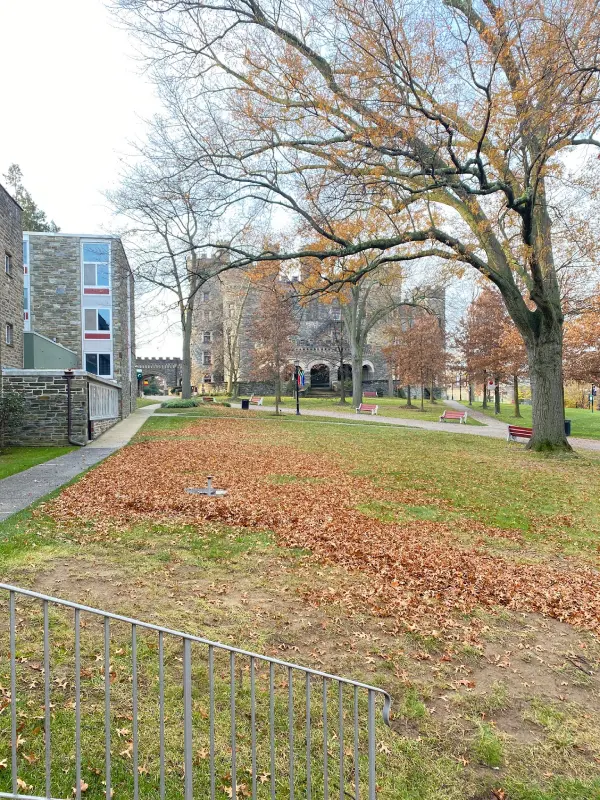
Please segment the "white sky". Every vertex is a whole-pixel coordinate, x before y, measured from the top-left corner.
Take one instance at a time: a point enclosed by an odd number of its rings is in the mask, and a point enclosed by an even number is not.
[[[113,222],[102,193],[117,184],[121,162],[131,150],[127,143],[144,136],[144,121],[159,108],[151,85],[143,76],[133,40],[116,26],[115,20],[102,0],[0,0],[0,66],[2,109],[0,120],[0,182],[10,163],[18,163],[24,174],[24,184],[40,207],[66,232],[95,233],[109,230]],[[180,338],[172,333],[156,339],[157,330],[164,328],[164,321],[140,320],[137,325],[139,355],[180,355]]]

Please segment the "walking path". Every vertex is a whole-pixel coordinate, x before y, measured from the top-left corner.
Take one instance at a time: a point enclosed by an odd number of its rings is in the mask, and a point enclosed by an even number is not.
[[[125,419],[118,423],[87,446],[10,476],[0,481],[0,523],[12,515],[24,509],[47,494],[59,488],[87,469],[103,460],[129,442],[134,435],[159,405],[152,405],[137,410]]]
[[[480,426],[470,426],[462,424],[436,422],[407,418],[361,415],[360,419],[361,423],[372,424],[381,424],[423,429],[453,434],[468,435],[490,438],[507,439],[507,424],[501,421],[472,410],[455,401],[443,401],[458,410],[467,410],[471,416],[484,424]],[[343,412],[307,409],[301,410],[301,415],[305,417],[316,417],[349,420],[357,420],[358,416]],[[569,437],[568,441],[574,449],[596,451],[600,452],[600,440]],[[250,411],[262,411],[275,412],[275,406],[251,406]],[[295,415],[295,409],[289,408],[280,408],[280,413]],[[241,408],[239,404],[232,404],[232,407]]]

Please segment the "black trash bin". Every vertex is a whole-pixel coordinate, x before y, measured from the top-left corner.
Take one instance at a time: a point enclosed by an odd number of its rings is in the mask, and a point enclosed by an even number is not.
[[[571,420],[569,419],[565,419],[564,423],[565,429],[565,435],[570,437],[571,433]]]
[[[248,399],[242,399],[241,402],[241,409],[244,410],[249,410],[250,402],[250,400]]]

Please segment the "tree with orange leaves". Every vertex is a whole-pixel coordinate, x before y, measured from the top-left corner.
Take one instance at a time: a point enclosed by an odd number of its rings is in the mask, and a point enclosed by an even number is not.
[[[594,240],[568,221],[573,208],[567,155],[577,149],[584,154],[600,144],[595,134],[600,122],[600,73],[597,66],[600,19],[595,0],[519,0],[432,0],[428,3],[350,2],[243,0],[194,0],[117,0],[124,16],[147,46],[168,95],[177,97],[170,105],[183,133],[187,158],[231,182],[231,197],[285,208],[319,233],[326,243],[311,254],[323,262],[374,249],[409,261],[433,254],[460,269],[474,269],[497,287],[527,349],[533,404],[533,435],[528,446],[537,450],[570,450],[563,425],[562,380],[563,312],[558,275],[575,248],[588,265],[595,261],[581,246]],[[389,218],[383,234],[345,236],[331,222],[341,207],[349,212],[373,207]],[[301,258],[308,250],[300,245],[281,253],[237,247],[236,256],[241,266],[257,259]],[[598,165],[592,159],[579,176],[596,192]]]
[[[250,328],[251,336],[255,343],[255,348],[252,354],[252,373],[257,378],[273,382],[275,389],[275,398],[276,414],[278,414],[281,401],[282,383],[294,353],[292,337],[296,335],[298,330],[298,321],[295,314],[289,285],[277,271],[267,274],[261,274],[253,290],[258,294],[258,303],[253,313]]]

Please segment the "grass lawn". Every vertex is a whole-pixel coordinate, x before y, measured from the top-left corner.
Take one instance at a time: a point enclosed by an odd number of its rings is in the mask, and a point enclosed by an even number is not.
[[[150,399],[143,397],[138,397],[136,401],[137,408],[142,408],[151,405],[156,405],[162,401],[155,399]],[[164,400],[169,399],[165,397]]]
[[[77,448],[69,446],[63,447],[10,447],[5,449],[0,455],[0,479],[4,478],[72,451]]]
[[[575,437],[596,439],[600,439],[600,413],[584,409],[566,408],[565,413],[566,418],[572,420],[571,435]],[[520,405],[521,418],[514,417],[514,404],[501,404],[501,412],[499,416],[495,415],[493,401],[485,411],[480,402],[474,402],[472,408],[490,416],[498,418],[507,423],[518,424],[531,427],[532,409],[530,405]]]
[[[546,458],[500,441],[399,428],[336,425],[306,418],[240,417],[236,409],[213,408],[195,418],[152,417],[130,444],[32,513],[24,513],[0,525],[0,562],[14,583],[380,686],[393,696],[392,728],[385,728],[377,705],[377,797],[392,800],[590,800],[600,797],[600,578],[598,574],[600,461],[593,456]],[[17,639],[18,777],[43,795],[43,694],[40,607],[19,601]],[[250,742],[250,665],[238,658],[233,675],[237,714],[238,792],[231,792],[229,662],[215,655],[216,798],[252,796]],[[70,796],[73,779],[73,615],[52,611],[51,671],[54,797]],[[86,799],[103,797],[103,667],[101,626],[82,613],[81,645],[83,772]],[[131,628],[111,624],[112,763],[115,798],[130,796],[134,775]],[[313,798],[323,798],[322,755],[327,734],[330,797],[339,797],[339,752],[350,798],[355,755],[349,727],[340,749],[339,718],[352,723],[352,698],[327,690],[328,728],[324,730],[321,685],[311,685]],[[137,632],[139,703],[138,777],[141,797],[158,798],[157,719],[157,637]],[[165,699],[166,797],[182,794],[181,648],[165,640]],[[193,699],[195,797],[210,797],[207,734],[211,707],[206,688],[206,648],[194,646]],[[275,797],[288,798],[287,674],[279,669],[274,673]],[[268,671],[256,669],[257,798],[270,798]],[[0,792],[10,791],[10,690],[0,688]],[[305,797],[307,765],[304,727],[295,724],[296,798]],[[219,500],[185,493],[185,488],[204,485],[207,473],[230,493]],[[5,623],[0,624],[0,687],[10,686]],[[296,722],[307,709],[303,682],[293,689]],[[359,738],[360,797],[366,797],[364,737]],[[5,620],[6,598],[0,595],[0,619]]]

